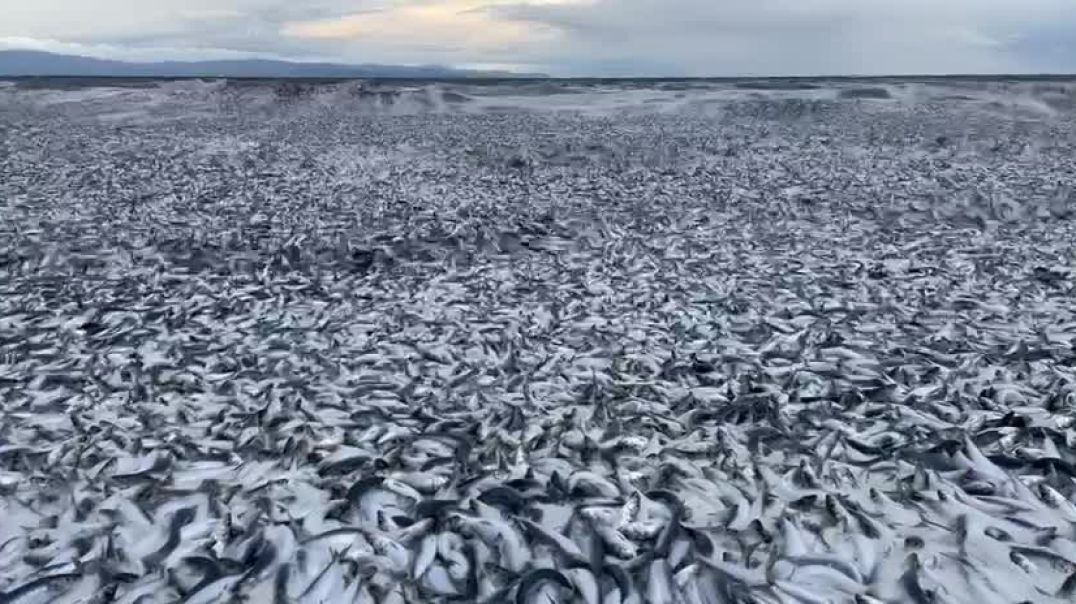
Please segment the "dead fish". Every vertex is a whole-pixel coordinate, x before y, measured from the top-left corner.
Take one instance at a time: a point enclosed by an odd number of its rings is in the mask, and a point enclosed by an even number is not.
[[[564,574],[553,569],[535,569],[522,576],[518,584],[515,599],[516,604],[533,604],[539,602],[555,602],[561,600],[557,594],[557,588],[570,590],[574,587]]]

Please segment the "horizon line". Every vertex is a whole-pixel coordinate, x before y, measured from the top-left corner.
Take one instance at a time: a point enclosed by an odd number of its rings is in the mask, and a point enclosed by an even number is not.
[[[978,72],[956,73],[830,74],[808,75],[734,75],[695,76],[631,75],[603,76],[595,75],[555,76],[541,73],[515,72],[504,71],[505,75],[480,75],[484,72],[496,72],[496,70],[478,70],[433,64],[419,66],[369,63],[365,64],[338,64],[345,67],[432,68],[474,73],[479,75],[442,76],[434,77],[395,76],[324,76],[312,75],[234,76],[214,74],[192,75],[98,75],[76,74],[27,74],[9,75],[0,73],[0,80],[53,79],[65,78],[115,80],[193,80],[216,79],[241,80],[308,80],[331,81],[406,80],[460,80],[471,81],[487,79],[492,80],[547,80],[570,81],[733,81],[756,80],[881,80],[894,79],[1076,79],[1076,72],[1000,73]],[[161,61],[161,63],[191,63],[218,62],[216,61]],[[247,60],[240,59],[227,61],[243,62]]]
[[[1076,72],[1047,72],[1001,73],[978,72],[928,73],[823,73],[806,75],[772,74],[708,75],[553,75],[540,71],[516,71],[504,69],[487,69],[436,63],[405,63],[349,62],[331,59],[305,60],[274,57],[259,57],[194,59],[127,60],[50,51],[30,48],[0,48],[0,53],[21,52],[123,64],[131,66],[175,65],[193,65],[219,63],[245,63],[268,62],[301,67],[363,68],[432,69],[460,72],[459,74],[427,77],[384,75],[379,76],[286,74],[259,76],[233,76],[210,73],[174,75],[148,73],[136,75],[28,73],[12,74],[0,73],[0,78],[5,80],[37,78],[144,79],[179,80],[202,79],[269,80],[327,80],[338,81],[361,80],[513,80],[533,80],[537,79],[571,81],[587,80],[596,81],[730,81],[753,80],[832,80],[937,79],[973,79],[980,78],[1003,79],[1061,79],[1076,78]]]

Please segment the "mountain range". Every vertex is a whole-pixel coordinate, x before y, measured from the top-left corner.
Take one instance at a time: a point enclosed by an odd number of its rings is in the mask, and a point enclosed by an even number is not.
[[[270,78],[378,78],[433,79],[520,77],[543,77],[539,74],[459,69],[435,65],[413,66],[370,64],[342,64],[322,62],[299,62],[264,59],[189,61],[130,62],[29,50],[0,50],[0,77],[151,77],[172,78],[195,77]]]

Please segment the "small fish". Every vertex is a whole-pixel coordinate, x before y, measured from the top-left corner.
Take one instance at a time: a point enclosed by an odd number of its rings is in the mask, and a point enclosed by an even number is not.
[[[1030,574],[1034,574],[1037,570],[1034,564],[1023,554],[1015,550],[1011,550],[1009,556],[1011,561],[1022,570],[1026,573]]]
[[[908,556],[905,563],[906,569],[900,579],[901,584],[909,598],[917,604],[930,604],[934,602],[936,598],[933,592],[925,589],[920,581],[920,574],[921,564],[918,558],[917,554],[913,553]]]
[[[536,604],[540,602],[550,602],[559,601],[555,591],[547,591],[551,588],[554,589],[559,587],[570,591],[574,586],[564,574],[555,569],[534,569],[523,575],[518,584],[515,599],[516,604]]]
[[[432,534],[428,534],[421,539],[418,550],[415,555],[413,565],[412,578],[416,580],[423,576],[433,563],[437,553],[437,537]]]
[[[647,576],[647,582],[646,601],[657,604],[674,604],[676,600],[674,582],[668,562],[664,559],[656,559],[650,563]]]
[[[586,565],[589,561],[577,544],[570,539],[537,523],[522,517],[519,522],[529,537],[540,543],[544,543],[553,547],[573,565]]]
[[[609,551],[611,553],[621,559],[630,559],[638,556],[638,547],[618,530],[612,527],[599,525],[593,527],[593,531],[601,540]]]
[[[585,604],[601,604],[601,596],[598,583],[593,574],[589,569],[582,567],[577,567],[564,570],[563,574],[573,586],[574,590],[579,596]]]

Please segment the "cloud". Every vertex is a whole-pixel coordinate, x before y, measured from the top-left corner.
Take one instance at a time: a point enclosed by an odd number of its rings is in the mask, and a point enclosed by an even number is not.
[[[1035,70],[1035,58],[1020,54],[1012,42],[1021,36],[1032,36],[1040,27],[1063,20],[1071,25],[1067,30],[1076,34],[1076,3],[1066,0],[903,0],[599,0],[588,3],[541,5],[527,2],[490,6],[488,10],[504,19],[522,20],[555,28],[563,35],[557,48],[547,49],[543,60],[571,71],[592,69],[594,64],[618,65],[629,74],[635,65],[657,65],[676,75],[987,72]]]
[[[123,59],[168,59],[235,58],[248,56],[307,58],[325,58],[333,55],[318,55],[319,46],[295,44],[279,33],[284,24],[293,20],[308,18],[326,18],[355,10],[355,4],[333,0],[306,0],[302,3],[287,0],[95,0],[91,2],[76,0],[5,0],[4,18],[0,20],[0,37],[10,40],[18,38],[36,41],[29,47],[66,52],[82,51],[88,56]]]
[[[446,2],[409,5],[389,10],[368,11],[337,18],[289,23],[283,29],[283,35],[301,39],[333,40],[345,43],[371,44],[388,49],[426,48],[467,49],[473,51],[501,47],[526,40],[536,28],[525,23],[497,18],[488,12],[469,10],[475,8],[474,3],[450,1]]]
[[[1068,0],[670,0],[243,0],[5,0],[0,38],[32,40],[35,44],[117,58],[201,58],[251,55],[365,62],[469,64],[506,64],[563,75],[707,75],[1076,71],[1076,2]]]
[[[530,50],[549,45],[557,32],[542,24],[507,18],[488,10],[489,5],[479,0],[444,0],[436,2],[412,2],[325,19],[299,21],[287,23],[282,30],[283,35],[294,41],[318,42],[324,45],[333,45],[351,55],[373,56],[398,62],[442,62],[477,64],[502,63],[526,63]]]
[[[671,74],[696,75],[1024,71],[1035,70],[1035,58],[1020,54],[1015,39],[1031,36],[1045,25],[1067,19],[1068,31],[1076,33],[1076,2],[1068,0],[901,0],[598,0],[594,2],[548,5],[526,2],[488,6],[490,12],[504,18],[552,27],[563,34],[559,45],[545,50],[542,59],[573,73],[593,69],[594,65],[618,66],[624,74],[653,65],[663,66]]]

